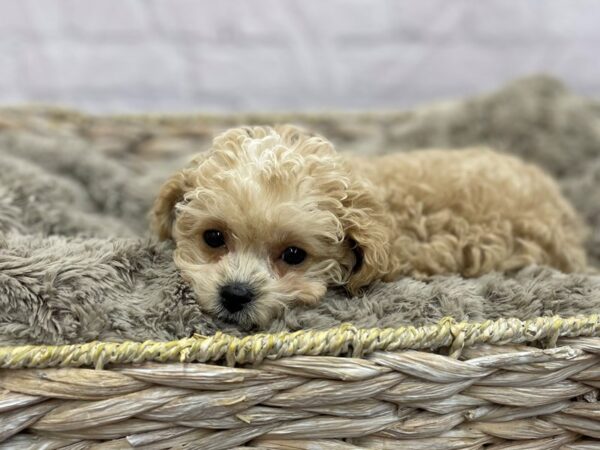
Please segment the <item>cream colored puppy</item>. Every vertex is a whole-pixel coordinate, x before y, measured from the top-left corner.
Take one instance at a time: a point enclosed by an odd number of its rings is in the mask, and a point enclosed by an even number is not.
[[[153,225],[161,239],[173,238],[177,246],[173,257],[185,280],[191,284],[204,310],[246,328],[265,325],[284,308],[294,303],[316,304],[329,286],[344,285],[352,295],[375,280],[394,280],[404,276],[419,277],[456,273],[470,278],[492,271],[511,271],[530,264],[545,264],[566,272],[584,270],[583,228],[572,207],[562,197],[556,184],[543,171],[518,159],[481,148],[462,150],[430,150],[363,158],[337,153],[330,142],[291,126],[274,127],[250,127],[231,129],[216,138],[210,150],[197,156],[186,168],[172,176],[163,186],[153,208]]]

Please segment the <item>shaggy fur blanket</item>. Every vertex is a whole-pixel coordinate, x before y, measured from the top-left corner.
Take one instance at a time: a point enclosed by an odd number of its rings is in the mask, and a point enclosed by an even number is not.
[[[559,82],[542,77],[518,81],[495,93],[463,101],[438,104],[409,112],[364,114],[129,117],[94,117],[56,109],[0,108],[0,344],[39,343],[71,343],[95,340],[171,340],[197,333],[209,334],[219,330],[239,334],[238,330],[204,315],[195,302],[194,294],[180,278],[171,260],[172,245],[153,241],[147,230],[147,213],[161,181],[196,152],[206,149],[214,133],[237,124],[293,122],[318,130],[334,142],[340,150],[372,154],[436,146],[453,148],[484,143],[538,163],[558,179],[565,193],[589,223],[591,231],[587,246],[591,267],[600,264],[600,105],[570,94]],[[324,328],[348,321],[364,327],[432,323],[445,316],[474,321],[504,317],[528,318],[557,314],[567,316],[600,312],[600,276],[588,274],[562,274],[544,267],[530,267],[509,278],[495,273],[474,280],[440,276],[424,282],[409,279],[374,285],[362,298],[348,298],[340,291],[331,291],[320,307],[291,309],[271,324],[270,331]]]

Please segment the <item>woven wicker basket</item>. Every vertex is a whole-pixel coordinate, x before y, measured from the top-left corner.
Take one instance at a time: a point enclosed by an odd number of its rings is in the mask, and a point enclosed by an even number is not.
[[[133,448],[156,449],[226,449],[241,446],[275,449],[401,448],[406,449],[600,449],[600,402],[596,402],[600,385],[600,316],[562,319],[557,317],[523,321],[512,319],[473,324],[444,320],[434,326],[391,329],[359,329],[347,325],[326,331],[307,331],[274,335],[260,334],[240,339],[221,334],[164,343],[94,343],[66,346],[25,346],[0,348],[0,448],[5,449],[120,449]]]

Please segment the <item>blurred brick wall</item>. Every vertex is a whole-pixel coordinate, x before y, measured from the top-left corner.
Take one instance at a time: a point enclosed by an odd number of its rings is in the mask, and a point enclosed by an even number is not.
[[[27,101],[57,102],[96,111],[121,110],[232,110],[402,107],[435,99],[455,97],[488,89],[516,76],[544,72],[556,75],[582,93],[600,97],[600,0],[245,0],[0,0],[0,103],[15,103]]]

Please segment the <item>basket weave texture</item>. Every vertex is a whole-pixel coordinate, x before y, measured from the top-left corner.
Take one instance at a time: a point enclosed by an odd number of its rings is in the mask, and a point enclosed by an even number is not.
[[[562,319],[558,317],[521,321],[514,319],[471,324],[444,320],[435,326],[361,330],[349,326],[318,332],[312,331],[236,338],[222,334],[163,343],[94,343],[65,346],[25,346],[0,348],[0,449],[68,448],[225,449],[241,446],[276,449],[396,448],[421,449],[585,449],[600,448],[600,404],[597,400],[600,383],[600,316]]]

